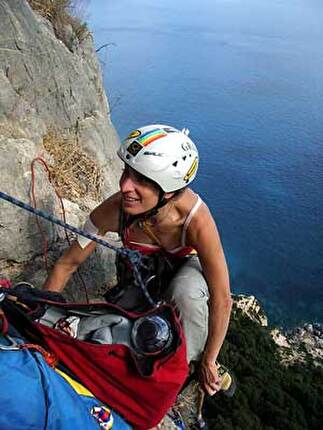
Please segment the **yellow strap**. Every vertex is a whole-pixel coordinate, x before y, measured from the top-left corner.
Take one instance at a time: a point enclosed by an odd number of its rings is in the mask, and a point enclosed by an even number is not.
[[[165,249],[164,248],[161,243],[159,239],[154,233],[151,229],[146,220],[144,220],[140,223],[140,227],[141,226],[143,231],[157,244],[163,249]]]
[[[61,375],[72,387],[77,393],[77,394],[82,395],[93,398],[94,396],[90,391],[81,384],[62,371],[56,368],[55,367],[55,371]]]
[[[143,221],[141,221],[139,226],[140,226],[145,233],[153,240],[155,241],[155,243],[161,247],[161,249],[167,252],[161,243],[159,239],[154,233],[151,229],[150,227],[145,220]],[[197,251],[193,248],[189,255],[196,255],[197,253]]]

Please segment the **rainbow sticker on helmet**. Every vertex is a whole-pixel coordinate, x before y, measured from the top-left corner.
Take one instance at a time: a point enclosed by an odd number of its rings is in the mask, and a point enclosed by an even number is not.
[[[198,163],[198,158],[196,157],[190,167],[183,179],[185,182],[189,182],[189,181],[196,172],[197,171]]]
[[[167,136],[167,132],[161,129],[153,129],[155,130],[148,131],[148,132],[144,134],[138,139],[137,140],[141,145],[146,146],[158,139]]]
[[[126,139],[127,140],[129,140],[140,136],[141,135],[141,131],[139,130],[135,130],[131,132]]]

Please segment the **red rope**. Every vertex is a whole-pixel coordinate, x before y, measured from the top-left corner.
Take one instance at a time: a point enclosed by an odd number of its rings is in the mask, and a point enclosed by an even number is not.
[[[42,163],[43,166],[46,170],[48,174],[49,181],[51,182],[51,178],[50,171],[47,165],[44,161],[44,160],[39,157],[38,157],[33,160],[31,164],[32,186],[32,198],[33,208],[37,208],[36,196],[35,193],[35,172],[34,167],[36,162]],[[40,233],[42,237],[43,251],[44,260],[45,266],[47,273],[49,272],[48,263],[48,240],[47,236],[42,227],[40,222],[39,217],[36,217],[36,222]]]
[[[46,362],[49,366],[54,367],[56,366],[58,362],[58,358],[53,354],[45,350],[44,348],[37,344],[28,343],[24,343],[19,345],[21,349],[30,349],[35,350],[40,353],[41,353],[44,358]]]
[[[36,157],[31,164],[32,186],[32,201],[34,208],[37,208],[36,196],[35,187],[35,162],[39,162],[46,171],[48,175],[48,179],[53,188],[61,207],[61,213],[64,223],[66,223],[66,214],[64,205],[63,200],[61,196],[56,188],[53,183],[50,170],[45,160],[40,157]],[[41,225],[38,217],[36,217],[36,220],[38,228],[42,237],[43,244],[43,248],[44,262],[47,273],[49,272],[48,261],[48,239]],[[84,291],[87,303],[89,303],[89,297],[86,285],[80,273],[77,271],[80,280]],[[71,242],[66,230],[64,228],[66,240],[70,246]]]
[[[1,326],[0,324],[1,329],[1,333],[2,335],[6,335],[8,331],[9,327],[7,319],[2,309],[0,307],[0,318]]]

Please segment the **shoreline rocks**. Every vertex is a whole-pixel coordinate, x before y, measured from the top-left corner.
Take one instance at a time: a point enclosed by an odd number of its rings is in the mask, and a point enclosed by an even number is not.
[[[301,363],[305,364],[310,362],[315,366],[323,367],[323,325],[316,323],[307,323],[302,326],[294,328],[295,329],[285,331],[277,329],[271,330],[271,335],[276,344],[281,348],[279,350],[282,363],[289,365],[297,363]]]
[[[318,323],[305,323],[304,325],[287,330],[280,328],[270,328],[270,323],[260,302],[253,296],[241,295],[234,295],[234,306],[241,311],[253,321],[268,329],[271,337],[279,348],[279,352],[282,364],[289,365],[300,363],[304,364],[308,363],[312,363],[313,365],[323,367],[323,325]]]

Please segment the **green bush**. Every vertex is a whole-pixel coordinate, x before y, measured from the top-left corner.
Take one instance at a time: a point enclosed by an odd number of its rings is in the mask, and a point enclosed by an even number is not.
[[[310,359],[305,365],[298,364],[287,367],[281,364],[279,359],[278,348],[269,334],[269,330],[252,321],[240,311],[236,311],[230,325],[226,340],[218,360],[233,371],[237,382],[237,390],[233,398],[227,398],[222,394],[207,399],[205,406],[205,417],[211,430],[237,429],[250,430],[318,430],[322,428],[323,418],[323,369],[314,367]]]

